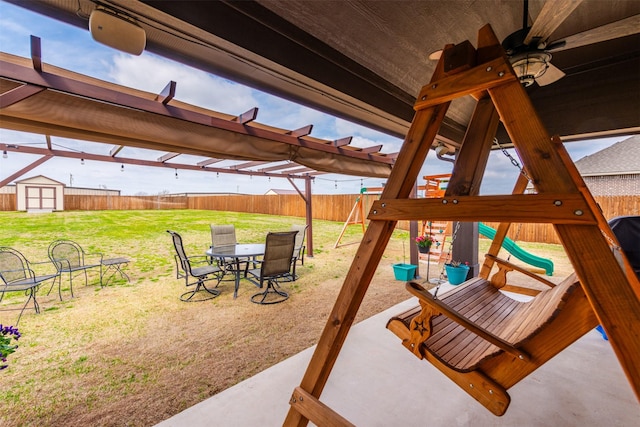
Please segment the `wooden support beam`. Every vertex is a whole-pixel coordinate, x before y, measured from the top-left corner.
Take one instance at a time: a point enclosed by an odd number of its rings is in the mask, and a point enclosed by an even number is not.
[[[170,81],[164,89],[156,96],[155,100],[160,102],[165,105],[169,103],[175,96],[176,89],[176,85],[177,85],[175,81]]]
[[[242,124],[245,124],[255,120],[257,118],[258,110],[258,109],[259,108],[255,107],[243,113],[235,118],[234,121],[236,121]]]
[[[289,162],[289,163],[282,164],[259,169],[260,172],[267,172],[285,169],[289,169],[291,168],[298,167],[299,165],[293,162]]]
[[[490,151],[499,123],[499,116],[490,98],[486,98],[478,100],[462,145],[456,157],[455,164],[468,165],[468,167],[454,167],[451,177],[446,190],[446,195],[475,195],[479,194],[480,187],[485,171]]]
[[[31,154],[52,155],[58,157],[81,159],[108,162],[112,163],[156,167],[171,168],[185,170],[201,171],[221,173],[251,176],[261,176],[287,179],[286,178],[306,179],[309,175],[296,176],[289,173],[271,173],[256,171],[235,170],[227,168],[203,167],[191,164],[171,163],[167,163],[151,160],[145,160],[121,157],[113,157],[106,155],[102,155],[83,152],[75,152],[64,150],[51,150],[29,146],[16,146],[6,145],[6,150],[10,152],[16,152],[24,154]]]
[[[356,427],[351,423],[339,414],[300,387],[296,387],[289,402],[295,410],[304,415],[307,419],[312,421],[316,425],[326,427]]]
[[[325,173],[320,171],[315,171],[315,169],[310,168],[306,167],[302,167],[300,168],[292,169],[285,171],[288,173],[295,174],[299,174],[308,172],[312,172]]]
[[[320,396],[346,337],[396,224],[395,220],[390,221],[371,221],[345,280],[301,383],[300,388],[306,391],[316,398]],[[406,198],[410,195],[423,163],[447,111],[449,103],[440,105],[417,112],[411,127],[406,136],[403,146],[381,198],[386,199]],[[292,406],[284,422],[284,426],[307,426],[308,419]],[[443,76],[443,64],[441,59],[431,81],[435,81]]]
[[[157,159],[157,161],[163,163],[180,155],[182,153],[166,153]]]
[[[464,95],[470,95],[513,81],[517,82],[517,78],[511,69],[511,66],[505,58],[498,58],[487,63],[481,64],[464,73],[452,75],[441,80],[436,84],[425,85],[421,90],[416,102],[415,109],[420,109],[450,101]]]
[[[336,147],[341,147],[346,146],[350,144],[352,140],[352,139],[351,135],[350,137],[341,138],[332,142],[332,145]]]
[[[38,72],[42,72],[42,61],[41,40],[38,36],[31,35],[30,38],[31,57],[34,70]]]
[[[50,151],[52,148],[52,144],[50,135],[45,135],[45,136],[47,147]]]
[[[361,152],[368,153],[376,153],[380,152],[383,147],[383,145],[375,145],[377,146],[373,146],[362,148],[360,150]]]
[[[312,131],[313,125],[308,125],[298,129],[287,132],[287,134],[288,134],[295,137],[301,137],[309,135]]]
[[[197,165],[198,167],[202,167],[203,168],[208,165],[220,162],[224,160],[225,159],[220,159],[212,158],[202,161],[198,162]]]
[[[475,221],[572,224],[596,225],[597,221],[584,198],[579,193],[574,195],[546,193],[542,194],[483,196],[457,196],[438,198],[375,201],[368,216],[369,220],[419,220],[427,217],[431,220],[444,221],[455,217],[457,221],[477,222]]]
[[[14,180],[27,173],[43,163],[47,161],[53,157],[53,155],[44,155],[44,156],[35,161],[0,181],[0,188],[5,186]]]
[[[249,162],[242,163],[231,166],[229,167],[232,169],[236,169],[236,170],[249,168],[265,164],[270,162],[264,161],[251,161]]]
[[[15,88],[0,95],[0,106],[4,108],[8,107],[15,103],[22,101],[29,97],[38,93],[42,92],[44,89],[40,87],[32,85],[24,85]]]
[[[618,265],[605,237],[597,225],[585,226],[562,224],[555,227],[594,311],[603,325],[611,344],[636,395],[640,400],[640,334],[640,286],[636,277],[627,278],[623,271]],[[508,84],[488,89],[508,133],[539,193],[556,193],[577,194],[582,191],[571,172],[566,166],[559,151],[553,144],[525,91],[519,84]],[[597,210],[591,213],[597,216],[602,214]]]
[[[111,157],[115,157],[124,147],[123,145],[117,145],[113,147],[112,147],[109,154]]]
[[[551,35],[582,2],[583,0],[558,0],[551,2],[546,2],[534,22],[524,41],[524,45],[530,45],[536,37],[542,41],[546,41]]]

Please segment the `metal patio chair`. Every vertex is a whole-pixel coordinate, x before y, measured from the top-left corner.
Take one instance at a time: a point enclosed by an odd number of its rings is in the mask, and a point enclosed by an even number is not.
[[[295,281],[298,277],[296,273],[296,265],[299,261],[304,266],[304,257],[305,247],[304,243],[308,226],[306,225],[291,225],[291,231],[297,231],[291,265],[290,280]]]
[[[30,300],[33,300],[34,308],[36,313],[40,312],[38,303],[36,297],[37,289],[41,283],[51,279],[55,279],[59,274],[57,271],[55,274],[37,275],[31,266],[39,264],[49,264],[49,262],[39,262],[31,263],[17,250],[7,247],[0,247],[0,302],[4,297],[5,293],[12,292],[25,292],[28,296],[27,300],[21,310],[16,323],[17,326],[24,310],[27,306]]]
[[[176,275],[177,279],[184,278],[186,287],[188,288],[195,285],[195,288],[184,293],[179,297],[183,301],[188,302],[203,301],[215,298],[220,294],[219,290],[207,288],[205,282],[212,280],[217,280],[216,288],[224,275],[224,270],[217,265],[211,264],[207,256],[187,256],[184,248],[182,239],[180,235],[174,231],[166,230],[171,235],[176,253],[174,257],[176,265]],[[190,278],[196,280],[190,282]],[[199,297],[194,299],[197,295]]]
[[[297,231],[268,233],[266,239],[264,259],[255,262],[260,263],[260,268],[250,269],[247,272],[247,279],[262,287],[266,281],[266,286],[264,292],[253,294],[250,301],[259,304],[273,304],[282,302],[288,299],[289,295],[280,289],[278,282],[279,279],[287,280],[286,277],[290,275],[291,264],[295,243],[295,238]]]
[[[87,271],[94,268],[99,269],[100,284],[102,285],[102,265],[103,257],[102,253],[91,253],[85,252],[79,244],[73,241],[67,240],[56,240],[50,244],[48,251],[49,257],[58,270],[59,292],[60,300],[62,300],[61,291],[61,282],[63,273],[69,273],[70,289],[71,296],[74,297],[73,290],[73,276],[77,273],[84,273],[86,286],[88,283],[88,276]],[[55,282],[49,290],[50,292]]]
[[[234,225],[231,224],[218,225],[210,224],[211,234],[212,248],[218,248],[228,246],[234,246],[238,244]],[[249,258],[243,259],[238,262],[238,259],[231,257],[222,257],[218,259],[219,265],[223,267],[225,272],[234,272],[237,270],[247,270]]]

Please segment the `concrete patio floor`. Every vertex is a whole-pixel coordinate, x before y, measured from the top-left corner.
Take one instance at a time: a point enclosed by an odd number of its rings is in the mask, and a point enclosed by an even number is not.
[[[427,362],[419,360],[402,347],[398,338],[385,328],[388,318],[418,303],[416,299],[410,299],[352,327],[320,400],[358,426],[497,426],[572,426],[591,427],[640,426],[640,406],[608,342],[595,329],[508,391],[512,400],[507,413],[501,417],[494,416]],[[281,426],[289,407],[288,401],[294,388],[298,386],[313,352],[310,348],[160,423],[159,427],[190,426]]]

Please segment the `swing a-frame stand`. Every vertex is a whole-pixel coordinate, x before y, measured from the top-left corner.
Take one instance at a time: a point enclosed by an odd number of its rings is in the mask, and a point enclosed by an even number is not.
[[[619,267],[608,243],[615,240],[605,220],[559,140],[549,136],[513,71],[491,27],[486,25],[479,31],[477,50],[469,42],[446,47],[430,83],[422,88],[415,105],[416,114],[380,200],[375,203],[369,215],[370,222],[302,381],[292,394],[289,412],[284,422],[285,426],[304,426],[310,421],[319,426],[351,425],[347,420],[319,400],[321,394],[391,235],[398,220],[444,220],[501,222],[494,245],[500,245],[510,222],[553,223],[576,273],[588,310],[572,310],[565,320],[577,320],[583,330],[596,320],[604,327],[617,357],[636,395],[640,398],[640,284],[626,261],[624,267]],[[470,94],[478,101],[456,161],[451,179],[444,198],[424,199],[408,199],[414,184],[451,101]],[[503,123],[538,194],[494,196],[477,196],[499,120]],[[493,370],[507,377],[505,388],[518,381],[576,339],[562,322],[550,322],[554,329],[544,326],[529,353],[516,348],[504,350],[507,355],[497,358]],[[474,397],[489,407],[482,399],[492,399],[495,393]],[[491,257],[481,269],[490,268]],[[500,363],[508,363],[508,369],[500,369]],[[482,385],[491,391],[492,382]],[[508,373],[515,365],[517,374]],[[522,178],[516,186],[524,187]],[[449,377],[458,382],[453,372]],[[495,339],[497,345],[505,344]]]

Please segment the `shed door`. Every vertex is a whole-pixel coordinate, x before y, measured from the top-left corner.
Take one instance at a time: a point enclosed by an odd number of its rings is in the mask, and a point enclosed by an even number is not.
[[[54,210],[56,206],[56,195],[55,188],[51,187],[34,187],[26,186],[26,206],[27,210],[34,209],[49,209]]]

